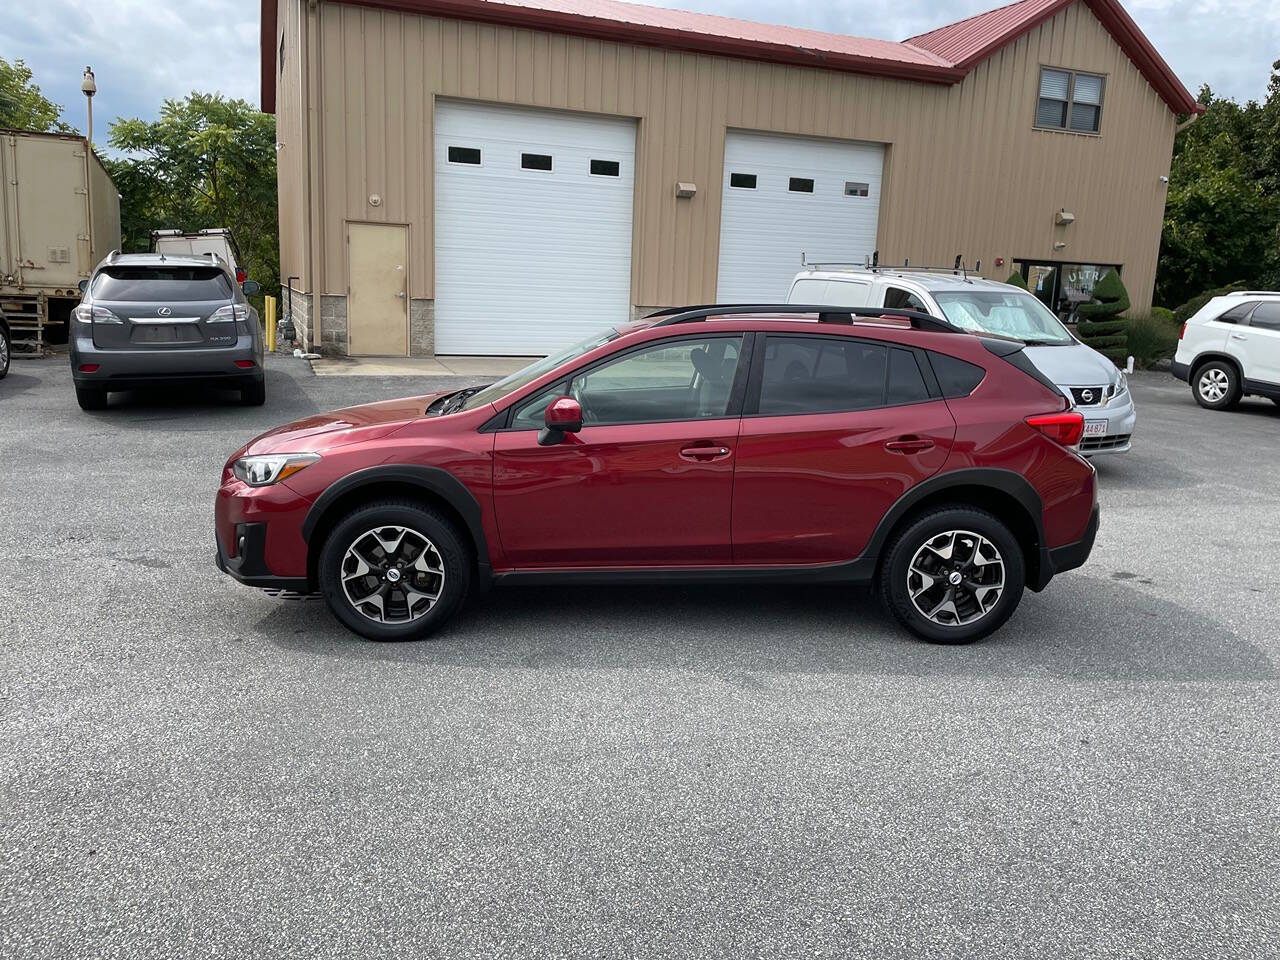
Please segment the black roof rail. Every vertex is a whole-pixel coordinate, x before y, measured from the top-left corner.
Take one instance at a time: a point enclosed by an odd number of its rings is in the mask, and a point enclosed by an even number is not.
[[[855,318],[877,319],[882,318],[908,320],[914,328],[933,332],[960,333],[966,332],[944,320],[916,310],[897,308],[834,307],[830,305],[772,304],[728,304],[724,305],[704,305],[682,308],[672,308],[649,315],[660,318],[652,326],[665,326],[699,321],[715,316],[762,314],[804,315],[817,314],[819,323],[852,325]]]

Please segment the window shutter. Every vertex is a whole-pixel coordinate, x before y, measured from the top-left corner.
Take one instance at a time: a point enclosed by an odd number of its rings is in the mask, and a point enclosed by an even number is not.
[[[1065,101],[1067,99],[1070,74],[1064,71],[1041,69],[1040,97]]]
[[[1036,118],[1036,125],[1043,127],[1065,127],[1066,102],[1062,101],[1046,99],[1039,99]]]
[[[1074,103],[1088,104],[1096,106],[1101,105],[1102,80],[1100,76],[1076,74],[1073,98]]]

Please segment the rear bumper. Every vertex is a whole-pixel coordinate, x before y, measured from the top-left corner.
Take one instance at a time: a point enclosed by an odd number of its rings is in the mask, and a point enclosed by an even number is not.
[[[1089,557],[1095,542],[1100,520],[1099,506],[1095,504],[1083,537],[1076,542],[1048,550],[1049,577],[1082,566]]]
[[[1189,382],[1190,372],[1190,364],[1185,363],[1181,363],[1175,360],[1171,363],[1170,372],[1173,377],[1183,382]]]
[[[153,385],[205,382],[239,386],[260,382],[264,375],[261,356],[253,337],[240,337],[235,345],[210,349],[187,348],[159,349],[145,351],[101,349],[89,337],[77,336],[72,339],[69,352],[73,379],[78,387],[97,386],[109,390],[124,390]],[[91,373],[79,369],[86,364],[96,364],[98,369]],[[236,365],[248,361],[253,367],[246,368]]]

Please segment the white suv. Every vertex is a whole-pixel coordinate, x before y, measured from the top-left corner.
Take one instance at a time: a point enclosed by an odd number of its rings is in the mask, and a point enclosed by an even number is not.
[[[1280,403],[1280,292],[1236,292],[1212,299],[1184,324],[1171,370],[1175,377],[1190,384],[1194,398],[1203,407],[1220,410],[1234,407],[1244,395],[1260,395]]]
[[[967,331],[1016,338],[1026,343],[1025,354],[1074,404],[1087,419],[1079,452],[1086,456],[1129,451],[1136,422],[1136,410],[1124,373],[1098,352],[1078,341],[1042,302],[1024,289],[956,271],[916,271],[890,267],[823,269],[819,267],[799,272],[792,281],[787,303],[829,306],[911,308],[942,318]]]

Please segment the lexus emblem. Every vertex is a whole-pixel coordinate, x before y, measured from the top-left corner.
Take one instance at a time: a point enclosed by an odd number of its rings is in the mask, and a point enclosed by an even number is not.
[[[166,306],[162,306],[157,309],[157,313],[159,316],[166,317],[170,316],[172,313],[172,309]]]
[[[1094,399],[1094,393],[1091,389],[1087,389],[1082,392],[1081,397],[1084,403],[1092,403]],[[166,312],[164,315],[168,315]]]

